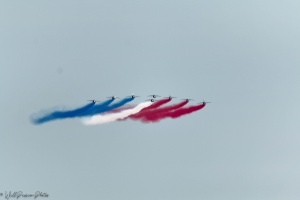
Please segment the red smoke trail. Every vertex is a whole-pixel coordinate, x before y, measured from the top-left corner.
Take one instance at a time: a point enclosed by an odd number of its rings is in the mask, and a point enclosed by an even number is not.
[[[101,113],[102,115],[114,113],[117,113],[127,109],[131,109],[135,107],[135,105],[125,105],[119,108],[117,108],[113,110],[108,111]]]
[[[161,113],[162,114],[158,117],[154,118],[147,119],[149,118],[142,118],[141,121],[144,122],[156,122],[165,118],[177,118],[187,114],[189,114],[193,112],[197,111],[205,107],[205,104],[202,104],[198,105],[192,106],[185,108],[181,108],[174,111],[167,112]]]
[[[160,107],[161,106],[164,104],[165,104],[171,101],[171,99],[167,98],[168,99],[163,99],[158,101],[154,103],[150,106],[145,108],[142,110],[140,111],[148,110]]]
[[[164,104],[168,103],[168,102],[172,100],[168,98],[169,99],[163,99],[156,102],[151,105],[150,106],[143,109],[139,112],[133,115],[128,116],[126,119],[129,118],[133,119],[137,119],[141,118],[145,114],[152,111],[152,110],[161,106]]]
[[[183,101],[183,102],[176,104],[168,106],[167,106],[160,108],[151,110],[140,117],[145,119],[147,120],[151,120],[149,121],[155,120],[161,118],[161,116],[163,116],[167,113],[180,108],[184,106],[188,103],[187,101]]]

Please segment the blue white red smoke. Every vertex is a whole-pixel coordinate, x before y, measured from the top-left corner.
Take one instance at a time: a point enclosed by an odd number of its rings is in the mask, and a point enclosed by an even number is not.
[[[138,120],[144,123],[157,122],[164,119],[168,118],[173,119],[195,112],[205,107],[206,101],[199,104],[185,107],[189,100],[182,101],[178,103],[165,106],[164,105],[170,102],[173,98],[163,98],[154,102],[153,98],[151,101],[142,102],[136,105],[125,105],[133,100],[138,96],[134,96],[127,97],[115,103],[113,103],[115,99],[114,97],[101,103],[98,103],[95,101],[81,107],[70,110],[60,109],[52,109],[51,111],[43,112],[36,113],[31,116],[32,123],[37,125],[52,121],[54,120],[72,118],[82,118],[81,122],[85,125],[91,125],[102,124],[117,121]]]

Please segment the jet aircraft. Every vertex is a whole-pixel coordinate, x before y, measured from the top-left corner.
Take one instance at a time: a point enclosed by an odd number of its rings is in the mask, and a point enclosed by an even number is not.
[[[188,99],[181,99],[184,100],[187,102],[191,101],[189,100],[194,100],[192,99],[186,98]]]
[[[92,100],[87,100],[92,102],[94,103],[99,102],[102,102],[94,99]]]
[[[137,97],[140,97],[138,96],[137,96],[133,94],[128,97],[131,97],[133,99]]]
[[[204,101],[199,103],[203,103],[201,104],[206,105],[207,103],[211,103],[212,102],[207,102],[203,100]]]
[[[159,97],[161,96],[157,95],[153,94],[154,95],[148,95],[148,97],[153,97],[154,98]]]
[[[170,95],[167,97],[164,98],[169,98],[171,100],[174,98],[178,98]]]
[[[149,101],[154,102],[157,100],[153,99],[148,99],[145,101]]]
[[[111,96],[106,98],[111,98],[112,100],[119,99],[119,97],[115,96]]]

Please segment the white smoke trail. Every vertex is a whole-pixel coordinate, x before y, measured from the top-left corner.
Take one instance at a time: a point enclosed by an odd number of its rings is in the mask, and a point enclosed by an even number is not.
[[[89,118],[86,118],[82,120],[82,123],[85,125],[91,125],[102,124],[111,122],[115,121],[119,119],[123,119],[129,116],[130,115],[135,114],[141,111],[142,109],[147,107],[151,105],[154,102],[144,102],[139,104],[135,107],[130,109],[124,110],[118,113],[114,113],[103,115],[95,115]]]

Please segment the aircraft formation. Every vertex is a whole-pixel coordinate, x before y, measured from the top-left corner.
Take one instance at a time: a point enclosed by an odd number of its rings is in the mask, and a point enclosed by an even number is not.
[[[151,99],[147,99],[146,101],[150,101],[152,102],[156,101],[157,96],[158,97],[162,97],[161,96],[154,94],[153,95],[149,95],[146,97],[151,97]],[[109,97],[105,97],[113,100],[117,99],[120,99],[120,97],[115,96],[111,96]],[[129,96],[126,97],[129,97],[133,99],[137,98],[135,97],[139,97],[141,96],[137,96],[133,94]],[[178,98],[170,95],[168,97],[164,97],[162,98],[167,98],[171,100],[174,98]],[[94,99],[93,100],[89,100],[87,101],[92,101],[93,103],[100,102],[102,102]],[[189,101],[194,99],[187,98],[185,99],[181,99],[184,100],[187,102],[189,102]],[[203,104],[210,103],[212,102],[207,102],[203,100],[203,102],[199,102]]]
[[[117,96],[110,96],[105,98],[108,100],[101,101],[94,99],[89,99],[90,103],[82,107],[71,110],[52,110],[48,112],[40,112],[31,116],[31,121],[36,125],[51,121],[53,120],[71,118],[82,118],[81,122],[85,125],[89,125],[102,124],[115,121],[137,120],[146,123],[152,123],[160,121],[167,118],[174,119],[197,111],[205,107],[208,102],[204,101],[200,102],[195,105],[186,106],[189,102],[194,100],[189,98],[183,99],[178,103],[169,105],[168,103],[178,97],[170,96],[165,97],[155,94],[148,95],[145,101],[136,105],[125,105],[127,104],[139,96],[132,94],[122,99]],[[117,98],[119,102],[115,102]]]

